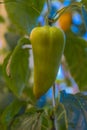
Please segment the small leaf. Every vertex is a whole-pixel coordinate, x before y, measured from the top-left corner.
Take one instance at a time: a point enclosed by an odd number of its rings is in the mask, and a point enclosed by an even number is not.
[[[25,102],[20,101],[18,100],[14,100],[14,102],[13,102],[8,106],[7,107],[2,114],[1,118],[1,122],[6,129],[10,124],[14,117],[19,114],[21,110],[25,108],[26,105]]]
[[[4,62],[4,64],[3,68],[4,74],[7,84],[10,89],[15,95],[19,97],[19,95],[20,97],[25,87],[28,83],[30,74],[29,63],[29,48],[25,47],[27,46],[31,43],[30,42],[28,39],[24,38],[20,40],[12,53],[11,55],[10,53],[10,57],[8,54],[8,56]]]
[[[64,52],[65,57],[68,64],[69,68],[70,71],[72,76],[78,85],[80,89],[80,90],[85,91],[83,90],[87,90],[87,68],[86,70],[87,66],[87,41],[85,41],[85,40],[81,38],[76,36],[73,34],[69,32],[69,33],[66,34],[66,44]]]
[[[61,101],[63,104],[66,110],[67,119],[68,123],[68,130],[86,130],[87,128],[87,95],[85,95],[81,93],[79,93],[75,95],[73,95],[65,93],[65,91],[62,91],[61,94]]]
[[[43,111],[35,111],[35,110],[31,112],[31,109],[30,112],[28,111],[29,112],[17,118],[13,123],[11,127],[11,130],[51,130],[51,126],[52,128],[51,124],[52,126],[51,122],[52,123],[49,119],[48,115]]]
[[[38,17],[39,16],[43,6],[44,2],[44,0],[36,0],[38,1],[34,0],[17,0],[11,1],[13,0],[9,0],[9,2],[7,2],[7,0],[4,0],[4,2],[6,2],[5,5],[7,12],[11,20],[21,32],[25,34],[26,33],[28,34],[32,31],[30,30],[36,26],[36,21]]]

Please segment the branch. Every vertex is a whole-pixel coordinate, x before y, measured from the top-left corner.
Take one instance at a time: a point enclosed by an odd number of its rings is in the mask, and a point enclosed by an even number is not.
[[[52,88],[53,95],[52,93],[53,97],[52,98],[53,106],[53,110],[54,122],[54,129],[57,130],[58,130],[57,126],[57,122],[56,111],[56,107],[55,94],[55,83]]]

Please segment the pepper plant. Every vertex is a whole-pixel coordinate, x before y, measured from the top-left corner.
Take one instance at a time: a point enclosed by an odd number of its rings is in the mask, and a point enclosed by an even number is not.
[[[6,51],[6,56],[4,60],[3,64],[0,65],[0,129],[3,130],[87,130],[87,68],[87,42],[84,38],[82,34],[87,32],[87,1],[83,0],[79,2],[76,0],[70,0],[70,3],[66,6],[59,6],[57,8],[56,4],[63,5],[64,1],[52,0],[5,0],[0,2],[0,4],[4,4],[6,10],[8,15],[8,19],[9,23],[7,32],[4,36],[9,47]],[[80,28],[78,35],[72,32],[72,24],[73,26],[72,16],[75,11],[80,13],[83,22],[79,28]],[[64,76],[65,76],[64,80],[57,79],[57,74],[60,66],[62,66]],[[73,92],[69,93],[64,89],[66,88],[62,89],[61,84],[66,84],[67,87],[71,85]],[[66,22],[64,14],[70,14],[66,17],[70,16],[69,21]],[[1,16],[1,21],[7,22]],[[61,26],[58,26],[58,22],[61,22],[62,20]],[[62,27],[62,23],[64,24],[64,19],[66,24],[64,25]],[[47,95],[50,91],[51,96]],[[65,30],[62,30],[64,26]],[[33,59],[33,65],[31,63]],[[53,8],[55,4],[55,9]],[[66,25],[69,23],[69,26]]]

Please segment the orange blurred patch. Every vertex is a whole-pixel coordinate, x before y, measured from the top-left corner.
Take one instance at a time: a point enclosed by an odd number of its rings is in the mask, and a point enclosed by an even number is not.
[[[61,28],[65,31],[68,31],[71,25],[72,19],[72,14],[68,12],[69,13],[66,13],[62,14],[58,20],[58,23]]]

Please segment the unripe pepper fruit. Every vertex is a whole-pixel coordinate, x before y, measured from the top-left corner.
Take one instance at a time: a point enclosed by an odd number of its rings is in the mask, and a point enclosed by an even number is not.
[[[37,27],[32,30],[30,35],[30,39],[32,46],[34,62],[34,84],[33,91],[36,98],[38,98],[44,94],[53,84],[55,80],[58,70],[60,64],[61,56],[62,56],[65,44],[65,36],[62,30],[56,27],[44,26],[42,27]]]

